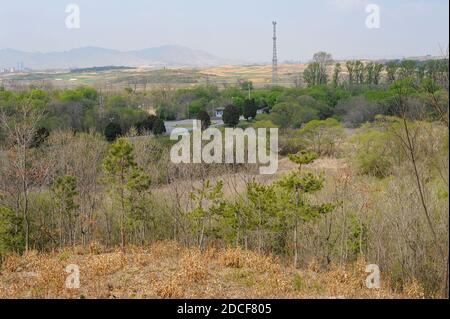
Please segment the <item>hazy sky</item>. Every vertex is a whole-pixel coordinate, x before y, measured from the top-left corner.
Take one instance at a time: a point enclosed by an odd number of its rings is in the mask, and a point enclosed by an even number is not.
[[[330,52],[337,58],[358,58],[401,57],[432,54],[439,54],[439,45],[447,48],[449,36],[449,0],[252,0],[71,0],[0,0],[0,48],[12,48],[27,51],[57,51],[86,46],[95,46],[123,50],[131,50],[170,44],[176,44],[204,50],[221,57],[251,61],[270,61],[272,52],[272,20],[278,20],[278,44],[280,60],[308,60],[314,52],[322,50]],[[65,6],[71,3],[79,4],[81,23],[80,29],[66,29],[65,24]],[[379,4],[381,11],[381,29],[367,29],[365,21],[368,14],[364,10],[369,3]]]

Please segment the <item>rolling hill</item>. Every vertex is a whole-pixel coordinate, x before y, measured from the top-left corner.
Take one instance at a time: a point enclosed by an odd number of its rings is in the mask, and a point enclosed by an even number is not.
[[[16,67],[19,62],[23,62],[25,67],[34,70],[65,69],[111,66],[152,67],[211,67],[231,63],[232,61],[214,56],[206,52],[175,45],[168,45],[157,47],[134,51],[121,51],[96,47],[86,47],[75,49],[69,51],[44,53],[38,52],[26,52],[10,49],[4,49],[0,50],[0,68],[7,68]]]

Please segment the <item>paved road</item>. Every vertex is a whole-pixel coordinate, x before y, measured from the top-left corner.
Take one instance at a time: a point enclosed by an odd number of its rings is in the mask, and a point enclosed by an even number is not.
[[[192,131],[192,127],[194,119],[187,119],[189,120],[171,121],[166,121],[165,123],[166,131],[167,135],[170,135],[173,130],[177,128],[186,128],[190,131]],[[211,127],[219,127],[224,125],[224,122],[221,120],[212,120],[211,123],[212,121]]]

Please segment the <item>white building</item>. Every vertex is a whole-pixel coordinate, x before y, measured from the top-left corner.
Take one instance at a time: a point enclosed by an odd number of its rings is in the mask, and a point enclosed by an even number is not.
[[[218,118],[222,118],[224,113],[224,110],[226,109],[222,108],[217,108],[215,111],[215,117]]]

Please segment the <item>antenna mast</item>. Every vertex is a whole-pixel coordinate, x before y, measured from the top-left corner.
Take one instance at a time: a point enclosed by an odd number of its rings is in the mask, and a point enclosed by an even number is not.
[[[277,84],[278,76],[278,68],[277,49],[277,35],[276,30],[277,22],[275,21],[273,21],[273,51],[272,70],[272,85],[276,86],[275,85]]]

